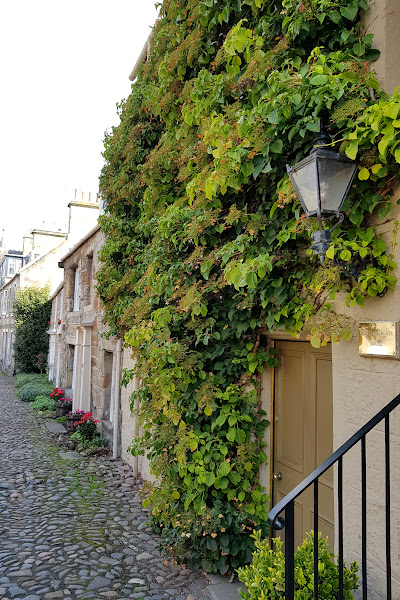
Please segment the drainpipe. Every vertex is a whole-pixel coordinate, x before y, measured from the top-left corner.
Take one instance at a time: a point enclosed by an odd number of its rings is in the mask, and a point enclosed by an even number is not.
[[[119,423],[120,401],[120,389],[121,367],[121,356],[122,344],[121,340],[118,339],[116,349],[116,369],[115,378],[114,395],[113,402],[114,406],[113,439],[113,459],[118,458],[118,441]]]
[[[139,424],[138,419],[139,403],[139,399],[137,394],[135,398],[134,409],[134,425],[133,427],[135,440],[139,435]],[[138,455],[133,457],[133,476],[137,478],[139,471],[139,466]],[[135,391],[137,391],[139,387],[140,383],[138,379],[135,379]]]
[[[152,44],[154,37],[154,30],[152,30],[149,35],[137,60],[129,76],[129,80],[133,82],[136,78],[141,66],[145,63],[149,56]]]

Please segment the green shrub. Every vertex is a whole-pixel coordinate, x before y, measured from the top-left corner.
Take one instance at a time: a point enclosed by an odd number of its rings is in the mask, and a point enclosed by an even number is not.
[[[107,447],[108,443],[107,439],[104,438],[96,431],[91,438],[84,435],[84,431],[81,427],[77,430],[71,435],[71,439],[76,440],[79,444],[81,446],[87,449],[96,448]]]
[[[53,384],[50,382],[35,382],[29,383],[29,382],[16,390],[16,394],[22,401],[27,402],[34,402],[38,396],[49,396],[49,395],[53,388]]]
[[[17,290],[13,308],[16,326],[14,349],[16,368],[22,371],[29,373],[41,372],[45,369],[49,343],[49,338],[47,333],[49,321],[51,313],[51,302],[48,300],[49,296],[49,290],[48,286],[43,288],[34,286]]]
[[[55,419],[57,421],[55,422],[61,423],[65,423],[66,421],[66,415],[62,415],[64,416],[61,416]]]
[[[93,448],[103,447],[107,447],[108,443],[108,439],[101,437],[103,436],[98,436],[89,441],[87,446],[84,447],[88,447]]]
[[[46,375],[42,375],[35,373],[19,373],[14,377],[15,385],[15,389],[17,390],[23,386],[28,383],[46,383],[47,379]]]
[[[243,600],[276,600],[285,597],[284,589],[285,581],[285,557],[281,550],[282,544],[280,539],[274,539],[274,549],[271,548],[267,540],[261,540],[261,532],[259,531],[252,535],[255,541],[256,550],[253,554],[253,559],[251,564],[238,570],[239,579],[246,585],[248,591],[239,591]],[[296,551],[294,559],[295,565],[295,600],[312,600],[314,587],[313,578],[313,541],[314,535],[312,531]],[[327,538],[323,538],[318,533],[319,563],[318,567],[319,577],[318,599],[323,600],[336,600],[338,596],[338,567],[332,560],[333,556],[328,549]],[[343,600],[349,600],[353,598],[351,591],[358,588],[357,579],[358,564],[353,562],[348,569],[344,566],[343,579]]]
[[[51,398],[47,395],[38,395],[34,401],[31,405],[34,410],[43,411],[54,411],[56,408],[56,401]]]

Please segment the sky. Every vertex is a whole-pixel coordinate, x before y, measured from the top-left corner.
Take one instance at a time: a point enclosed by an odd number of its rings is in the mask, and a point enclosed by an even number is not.
[[[4,228],[5,244],[17,250],[22,247],[22,235],[30,229],[53,223],[66,223],[68,201],[73,199],[75,190],[98,192],[98,179],[103,164],[102,151],[105,131],[118,123],[117,104],[129,95],[131,87],[129,76],[156,19],[157,13],[153,0],[70,0],[66,2],[51,0],[4,0],[0,5],[0,114],[1,118],[0,141],[0,239]]]

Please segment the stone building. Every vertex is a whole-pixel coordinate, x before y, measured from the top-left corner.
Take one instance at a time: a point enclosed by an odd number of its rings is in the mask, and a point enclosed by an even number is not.
[[[136,474],[139,472],[147,478],[151,478],[147,459],[134,456],[128,451],[137,430],[137,418],[131,413],[130,400],[132,391],[137,388],[138,382],[135,378],[126,388],[120,385],[122,369],[130,369],[134,366],[129,350],[124,348],[121,340],[105,337],[108,328],[103,319],[104,314],[96,290],[96,273],[100,266],[98,253],[103,243],[104,238],[98,224],[59,260],[58,266],[64,269],[64,279],[52,296],[52,308],[49,351],[49,377],[59,387],[64,389],[66,396],[73,398],[73,409],[91,411],[100,422],[100,429],[103,436],[107,438],[115,456],[120,456],[132,465]]]
[[[8,374],[13,374],[15,369],[13,350],[13,344],[15,336],[15,326],[12,308],[15,295],[17,289],[33,286],[49,286],[50,294],[54,293],[62,279],[62,274],[58,266],[58,262],[63,254],[85,233],[97,222],[99,207],[99,197],[95,194],[79,194],[75,191],[74,199],[68,204],[69,214],[67,231],[49,226],[44,222],[41,228],[36,228],[32,230],[30,235],[23,238],[23,250],[19,252],[13,251],[4,254],[0,267],[1,280],[0,285],[0,355],[1,369]]]
[[[335,310],[350,317],[353,322],[353,340],[315,350],[304,338],[296,339],[281,332],[265,333],[270,345],[277,348],[280,367],[265,370],[262,376],[261,404],[271,424],[264,437],[268,445],[268,463],[261,468],[260,477],[273,506],[287,494],[400,392],[400,361],[395,357],[366,356],[359,352],[359,330],[361,322],[393,322],[399,335],[400,313],[400,283],[393,293],[389,292],[382,298],[370,298],[365,308],[346,306],[344,294],[336,299]],[[121,368],[133,368],[129,350],[120,348],[118,340],[108,340],[100,335],[107,329],[101,321],[102,313],[92,285],[98,267],[97,251],[101,244],[101,233],[97,228],[61,260],[65,273],[63,285],[53,297],[53,309],[56,314],[56,302],[62,303],[63,309],[60,353],[61,362],[55,366],[62,385],[72,389],[74,408],[91,409],[100,420],[103,433],[116,445],[116,451],[146,478],[150,477],[147,460],[130,456],[128,448],[138,431],[136,416],[130,412],[130,394],[140,385],[136,379],[123,389],[119,386]],[[385,508],[384,428],[381,424],[367,436],[366,488],[367,492],[367,518],[368,597],[374,600],[386,597]],[[400,67],[396,51],[399,47],[400,5],[397,0],[374,0],[365,17],[368,30],[375,34],[375,45],[382,52],[374,67],[384,88],[391,94],[400,83]],[[347,563],[355,560],[361,565],[361,488],[360,449],[357,445],[343,459],[343,483],[344,557]],[[391,542],[393,598],[400,598],[400,411],[399,407],[390,417],[391,477]],[[338,475],[335,469],[326,473],[320,481],[320,530],[330,538],[332,547],[338,552]],[[302,539],[304,532],[313,529],[313,496],[307,495],[295,502],[295,513],[300,527],[296,541]],[[377,231],[388,244],[392,244],[396,222],[400,220],[400,208],[394,203],[394,208],[383,223],[376,223]],[[394,245],[394,259],[400,266],[400,247]],[[147,57],[145,48],[138,65]],[[137,75],[136,65],[131,78]],[[399,198],[400,188],[393,199]]]

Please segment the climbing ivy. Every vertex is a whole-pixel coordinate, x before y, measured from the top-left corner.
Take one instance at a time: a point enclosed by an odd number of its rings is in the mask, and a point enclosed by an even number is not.
[[[389,214],[400,167],[400,99],[397,92],[391,98],[381,90],[370,63],[378,57],[371,34],[365,35],[359,18],[367,0],[188,0],[163,0],[150,57],[143,66],[127,100],[120,105],[120,124],[106,134],[101,189],[107,207],[101,223],[106,236],[98,285],[111,335],[123,335],[137,360],[134,372],[125,372],[125,382],[134,374],[142,380],[138,395],[143,436],[133,444],[132,451],[148,453],[156,480],[150,495],[151,520],[183,560],[191,560],[210,571],[224,572],[251,559],[252,540],[249,535],[254,528],[266,530],[267,498],[258,480],[259,467],[266,461],[263,438],[267,422],[259,403],[260,375],[265,366],[276,366],[276,358],[262,334],[284,328],[296,335],[305,330],[314,347],[351,338],[348,318],[334,313],[331,303],[338,291],[346,290],[349,303],[363,305],[366,297],[380,295],[395,285],[393,256],[372,223]],[[358,175],[345,203],[347,218],[336,230],[323,267],[309,248],[317,222],[306,220],[286,173],[286,164],[292,165],[310,151],[323,117],[336,147],[361,163]],[[336,263],[349,267],[356,263],[361,273],[357,283],[344,275]]]

